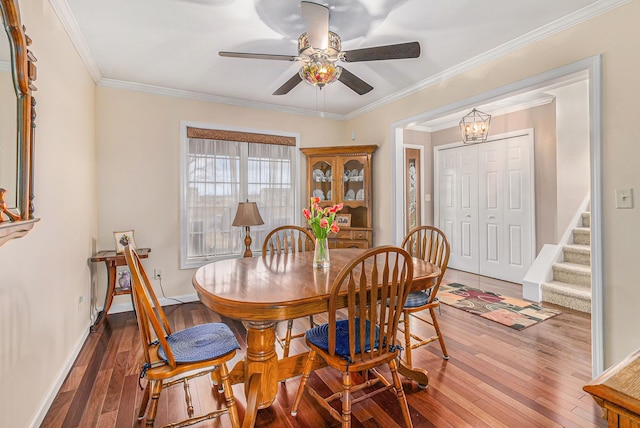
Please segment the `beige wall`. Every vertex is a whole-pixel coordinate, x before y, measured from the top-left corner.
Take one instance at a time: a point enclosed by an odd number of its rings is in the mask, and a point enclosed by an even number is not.
[[[556,97],[557,115],[557,128],[556,132],[557,142],[556,150],[558,167],[557,174],[557,227],[559,235],[563,234],[567,228],[575,226],[570,223],[576,214],[578,208],[590,191],[590,151],[588,81],[582,81],[550,91],[548,92]]]
[[[179,186],[180,182],[180,120],[265,131],[275,131],[299,134],[300,147],[342,145],[348,142],[345,122],[216,104],[103,87],[99,87],[97,101],[99,232],[99,249],[115,248],[113,231],[134,229],[136,246],[152,248],[150,258],[144,262],[148,269],[161,269],[163,273],[162,285],[166,296],[194,295],[191,279],[195,269],[180,270]],[[98,273],[99,288],[98,295],[102,296],[107,283],[104,268],[100,267]],[[306,192],[303,157],[300,153],[300,180],[302,192]],[[114,304],[131,305],[128,296],[120,296]]]
[[[494,136],[509,132],[532,128],[534,132],[535,189],[536,217],[536,254],[546,244],[557,244],[556,209],[557,202],[556,179],[556,110],[555,101],[548,104],[499,116],[492,117],[491,122],[489,139]],[[434,147],[440,145],[460,142],[460,131],[458,127],[432,132],[432,143]]]
[[[90,294],[91,279],[88,259],[94,250],[97,231],[97,214],[95,130],[95,86],[47,0],[21,1],[21,14],[28,33],[33,39],[32,50],[37,58],[37,117],[35,163],[35,213],[41,220],[27,236],[7,243],[0,248],[0,391],[0,427],[28,427],[37,416],[48,398],[56,393],[56,383],[66,375],[66,365],[83,342],[89,326],[89,301],[79,304],[79,296]]]
[[[29,235],[0,247],[0,324],[1,334],[0,345],[0,421],[7,426],[26,427],[37,417],[82,341],[89,325],[88,304],[78,304],[78,296],[88,293],[92,278],[87,260],[97,248],[113,248],[113,230],[135,229],[138,244],[154,249],[146,265],[163,269],[166,296],[192,294],[190,270],[178,270],[179,120],[187,120],[242,127],[300,133],[302,146],[346,144],[379,144],[374,157],[374,222],[377,244],[390,243],[393,237],[391,195],[393,151],[390,124],[600,53],[603,57],[604,111],[603,135],[605,259],[605,364],[612,364],[640,346],[640,338],[635,328],[640,319],[634,303],[640,300],[638,252],[640,233],[637,210],[615,210],[613,194],[616,187],[640,187],[638,135],[634,117],[640,109],[640,95],[640,81],[635,77],[640,66],[640,56],[628,54],[637,50],[640,2],[636,1],[458,76],[443,81],[420,92],[346,122],[335,121],[102,88],[97,91],[46,0],[22,1],[22,14],[38,58],[38,116],[36,164],[36,212],[42,220]],[[104,281],[104,271],[101,266],[94,278]],[[348,138],[354,130],[358,138],[353,142]]]
[[[376,195],[388,195],[391,191],[391,123],[456,102],[595,55],[602,54],[603,64],[603,164],[604,266],[604,315],[605,367],[613,364],[640,347],[640,338],[636,327],[640,322],[640,313],[634,305],[640,300],[640,287],[636,286],[640,271],[637,257],[640,240],[640,228],[635,226],[638,220],[638,208],[630,210],[616,210],[614,204],[614,190],[619,187],[640,188],[640,171],[637,166],[640,150],[635,142],[639,136],[634,117],[640,109],[640,96],[640,82],[635,73],[640,66],[640,56],[629,54],[637,50],[637,41],[640,36],[637,22],[640,17],[640,1],[634,1],[607,13],[562,32],[539,41],[504,57],[488,63],[350,121],[348,127],[362,135],[381,136],[384,140],[374,160]],[[392,228],[388,227],[392,218],[392,207],[383,202],[374,202],[374,225],[378,233],[377,244],[392,240]]]

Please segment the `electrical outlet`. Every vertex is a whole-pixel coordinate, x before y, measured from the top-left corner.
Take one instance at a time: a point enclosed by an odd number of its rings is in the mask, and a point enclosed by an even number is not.
[[[81,304],[85,302],[86,300],[86,295],[81,295],[80,297],[79,295],[78,303]]]
[[[161,280],[162,275],[162,271],[159,269],[154,269],[154,279],[159,280]]]

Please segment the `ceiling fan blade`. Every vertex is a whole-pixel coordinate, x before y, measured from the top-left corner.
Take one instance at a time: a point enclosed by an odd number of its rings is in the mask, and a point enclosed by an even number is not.
[[[420,51],[421,51],[419,42],[409,42],[400,44],[390,45],[359,49],[344,52],[344,60],[348,62],[356,62],[382,60],[416,58],[420,56]]]
[[[291,61],[296,60],[296,56],[287,55],[267,54],[252,53],[230,52],[220,51],[218,55],[225,57],[243,58],[254,59],[278,60]]]
[[[288,93],[289,92],[303,80],[297,72],[296,74],[292,76],[292,77],[273,93],[273,95],[284,95]]]
[[[343,67],[338,80],[360,95],[363,95],[371,91],[373,87]]]
[[[329,9],[322,5],[315,3],[305,1],[301,1],[301,13],[307,26],[307,37],[310,44],[313,48],[320,49],[327,49],[328,45],[329,19]]]

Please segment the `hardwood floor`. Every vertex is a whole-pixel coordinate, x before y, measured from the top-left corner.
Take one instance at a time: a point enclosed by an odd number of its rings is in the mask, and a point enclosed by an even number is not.
[[[443,304],[439,320],[450,356],[448,362],[442,359],[437,341],[413,352],[414,364],[429,370],[430,384],[426,390],[420,390],[415,383],[403,379],[414,427],[606,427],[601,410],[581,387],[591,379],[590,316],[586,314],[562,308],[563,314],[520,332]],[[141,355],[134,313],[109,315],[108,322],[96,332],[90,334],[79,356],[44,420],[42,427],[138,427],[135,417],[142,394],[138,384]],[[300,378],[293,378],[281,384],[277,399],[272,406],[258,412],[256,427],[315,427],[338,426],[323,409],[313,405],[308,395],[304,396],[296,418],[289,414]],[[355,405],[353,427],[398,427],[402,420],[397,401],[388,391]],[[164,307],[175,331],[198,323],[223,321],[230,325],[244,349],[244,328],[241,322],[221,318],[198,302]],[[521,286],[448,269],[445,280],[521,298]],[[156,426],[184,417],[186,413],[181,386],[162,392]],[[211,391],[209,378],[200,377],[191,388],[196,412],[223,405],[222,397]],[[328,367],[313,374],[309,381],[322,395],[339,386],[342,378]],[[242,419],[245,405],[242,385],[234,385],[234,391]],[[231,421],[224,415],[221,421],[206,421],[194,427],[229,427]],[[304,340],[294,340],[291,353],[305,351]],[[430,327],[417,324],[411,329],[419,332]],[[302,330],[306,327],[302,320],[295,328]],[[236,359],[244,358],[241,350]],[[278,326],[284,330],[286,322]]]

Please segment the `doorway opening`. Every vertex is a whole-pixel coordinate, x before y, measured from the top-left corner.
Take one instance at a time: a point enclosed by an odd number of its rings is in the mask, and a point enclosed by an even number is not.
[[[588,80],[589,141],[589,161],[591,213],[592,291],[591,329],[592,357],[592,370],[594,378],[604,370],[603,301],[604,274],[603,269],[604,251],[602,231],[603,208],[602,203],[602,72],[601,56],[597,55],[523,80],[491,91],[408,118],[392,124],[392,139],[394,147],[394,190],[393,194],[395,211],[393,214],[395,227],[394,232],[394,242],[401,243],[406,222],[405,216],[404,191],[404,148],[405,144],[404,129],[420,123],[436,120],[449,121],[454,117],[460,118],[465,111],[477,106],[482,106],[552,85],[559,87],[581,80]],[[425,176],[432,175],[432,164],[428,161],[422,165]],[[429,210],[433,216],[433,205],[426,207],[424,217],[429,218]]]

